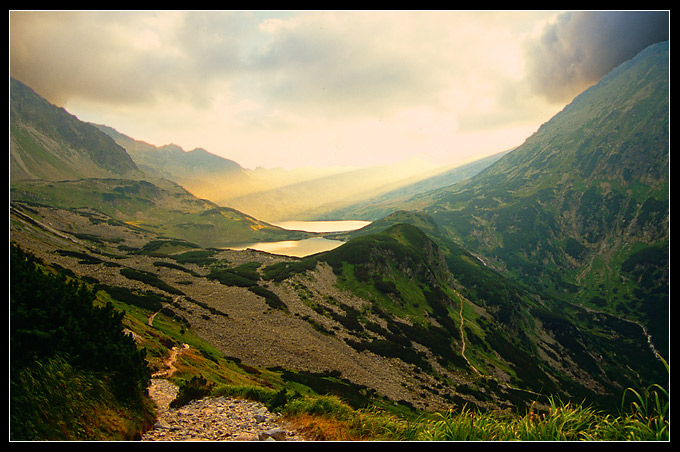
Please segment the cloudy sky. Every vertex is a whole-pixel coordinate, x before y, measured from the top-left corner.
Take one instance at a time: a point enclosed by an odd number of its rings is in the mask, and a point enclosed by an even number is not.
[[[504,150],[519,144],[578,94],[613,68],[652,43],[668,39],[669,12],[452,11],[10,11],[10,74],[82,120],[109,125],[122,133],[158,146],[174,142],[187,150],[199,147],[248,167],[353,165],[360,166],[397,161],[416,156],[438,163],[457,163]]]

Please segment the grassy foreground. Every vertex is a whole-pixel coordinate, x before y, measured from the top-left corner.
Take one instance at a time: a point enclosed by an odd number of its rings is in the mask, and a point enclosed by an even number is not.
[[[533,409],[522,415],[503,412],[480,412],[465,407],[445,413],[425,414],[412,418],[396,415],[377,408],[355,410],[333,395],[305,395],[267,388],[225,385],[200,389],[200,380],[196,379],[181,387],[179,399],[184,394],[242,397],[262,402],[271,410],[280,413],[284,421],[293,425],[311,440],[332,441],[669,441],[669,406],[668,391],[655,384],[642,393],[630,389],[624,394],[619,415],[615,416],[581,404],[565,403],[552,399],[547,410]]]
[[[669,437],[668,404],[660,401],[656,392],[651,398],[634,405],[630,411],[615,417],[578,404],[554,402],[547,413],[531,412],[525,415],[518,415],[494,413],[478,413],[465,407],[460,410],[407,422],[402,421],[380,412],[362,411],[349,411],[345,409],[336,409],[322,415],[316,411],[319,401],[312,401],[311,414],[301,403],[284,409],[285,416],[316,438],[327,440],[397,440],[420,441],[531,441],[667,441]],[[324,400],[323,405],[329,405],[330,401]]]

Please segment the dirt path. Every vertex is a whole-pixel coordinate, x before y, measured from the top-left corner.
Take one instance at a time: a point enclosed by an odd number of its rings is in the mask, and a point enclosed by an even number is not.
[[[179,354],[184,350],[187,350],[191,347],[187,344],[182,344],[181,348],[176,346],[171,349],[169,357],[163,362],[167,369],[158,371],[156,373],[152,374],[152,378],[166,377],[166,378],[171,376],[178,370],[174,365],[176,361]]]
[[[182,407],[174,409],[169,405],[177,396],[179,389],[176,385],[166,379],[178,371],[174,365],[179,354],[190,348],[187,343],[179,347],[173,347],[164,363],[167,368],[153,374],[149,394],[156,404],[158,412],[158,417],[153,429],[145,433],[141,441],[256,441],[260,440],[273,441],[300,441],[304,440],[300,435],[284,426],[275,415],[271,413],[260,403],[224,397],[208,397],[193,401]]]
[[[463,304],[464,300],[460,294],[457,295],[460,301],[460,308],[459,312],[460,320],[460,325],[461,347],[461,354],[467,363],[476,374],[481,376],[482,375],[479,370],[475,368],[465,355],[466,343],[464,327]]]
[[[186,405],[178,408],[170,408],[170,402],[175,399],[179,388],[169,381],[161,378],[154,378],[149,389],[149,394],[156,403],[158,411],[158,417],[154,427],[142,436],[141,441],[304,441],[305,439],[298,433],[284,424],[277,415],[271,413],[261,403],[225,397],[208,397],[193,401]]]

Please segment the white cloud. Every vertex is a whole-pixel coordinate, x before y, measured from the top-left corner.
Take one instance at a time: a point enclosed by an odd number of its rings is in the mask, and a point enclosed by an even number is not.
[[[199,146],[246,165],[349,164],[405,157],[414,153],[452,160],[491,150],[501,151],[520,143],[565,104],[547,102],[543,91],[530,90],[539,80],[569,84],[559,76],[569,73],[549,51],[546,29],[566,43],[564,27],[546,23],[558,13],[522,11],[476,12],[461,11],[235,12],[136,11],[132,12],[11,12],[10,73],[84,120],[105,123],[126,134],[159,145],[174,142],[188,149]],[[538,69],[549,69],[553,78],[537,78]],[[605,41],[598,40],[598,52],[607,52]],[[533,49],[526,61],[525,48]],[[528,64],[545,60],[545,65]]]

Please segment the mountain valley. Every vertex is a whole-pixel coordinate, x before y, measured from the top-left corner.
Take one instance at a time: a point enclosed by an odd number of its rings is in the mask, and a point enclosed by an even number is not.
[[[199,359],[238,368],[240,378],[266,386],[336,395],[355,408],[376,406],[415,411],[444,411],[461,406],[512,412],[548,406],[550,398],[590,403],[607,410],[616,410],[626,389],[668,384],[669,328],[669,70],[667,41],[650,47],[584,92],[517,148],[453,169],[411,167],[411,171],[396,173],[394,167],[355,169],[285,183],[199,149],[187,152],[173,145],[157,147],[132,139],[106,126],[83,123],[12,78],[10,108],[10,242],[35,255],[53,271],[84,283],[125,310],[173,325],[172,344],[203,341],[211,347]],[[254,251],[226,249],[235,244],[303,239],[320,236],[345,242],[333,250],[300,258]],[[347,232],[314,233],[285,230],[269,222],[292,219],[356,219],[373,221],[367,227]],[[158,338],[153,319],[143,325],[127,320],[142,349]],[[158,367],[162,356],[152,355],[149,363]]]

